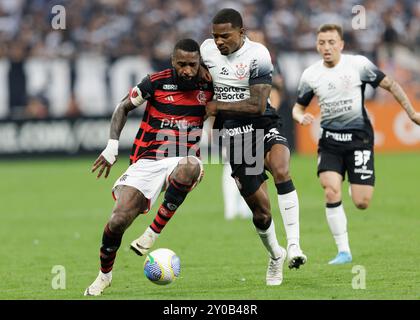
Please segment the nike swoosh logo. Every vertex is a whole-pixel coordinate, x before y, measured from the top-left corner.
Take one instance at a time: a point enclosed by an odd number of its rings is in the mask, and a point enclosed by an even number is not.
[[[366,175],[361,175],[361,179],[364,180],[365,180],[371,177],[373,175],[368,175],[364,176]]]
[[[294,208],[296,206],[292,206],[292,207],[285,208],[285,210],[288,210]]]
[[[216,67],[215,65],[211,66],[208,66],[208,69]]]

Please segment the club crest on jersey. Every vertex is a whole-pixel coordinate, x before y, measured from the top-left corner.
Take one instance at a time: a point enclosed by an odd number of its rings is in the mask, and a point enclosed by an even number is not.
[[[351,76],[343,75],[343,76],[339,78],[341,79],[343,84],[343,88],[346,90],[350,90],[351,88],[352,83],[351,82]]]
[[[133,88],[132,87],[131,94],[131,98],[135,99],[136,98],[139,96],[139,90],[137,86]]]
[[[244,63],[240,63],[235,66],[236,67],[235,76],[240,80],[244,79],[248,74],[247,65],[243,64]]]
[[[198,101],[201,105],[205,105],[207,101],[207,100],[206,96],[204,92],[200,90],[196,97]]]

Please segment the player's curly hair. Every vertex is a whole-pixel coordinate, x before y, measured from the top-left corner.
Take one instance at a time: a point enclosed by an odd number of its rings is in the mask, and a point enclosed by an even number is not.
[[[212,20],[213,25],[214,24],[218,24],[231,23],[233,28],[242,28],[243,26],[243,21],[240,13],[237,11],[231,8],[226,8],[221,10],[216,14]]]
[[[179,40],[175,45],[173,52],[174,52],[179,49],[180,50],[186,51],[189,52],[199,52],[200,50],[198,43],[195,40],[187,38],[185,39]]]

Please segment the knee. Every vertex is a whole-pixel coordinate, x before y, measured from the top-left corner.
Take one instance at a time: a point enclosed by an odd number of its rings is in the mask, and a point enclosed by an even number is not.
[[[125,210],[119,208],[115,208],[108,223],[109,228],[112,232],[121,234],[125,232],[125,231],[128,227],[130,223],[129,218],[130,214]]]
[[[274,180],[276,184],[290,180],[289,167],[287,164],[277,164],[273,167],[272,168],[271,173],[272,173]]]
[[[364,197],[360,199],[353,199],[353,201],[355,205],[357,208],[362,210],[367,209],[370,203],[370,199],[366,198],[368,197]]]
[[[327,204],[328,203],[333,203],[337,202],[341,200],[341,190],[330,186],[324,186],[324,192]]]
[[[199,177],[201,172],[201,166],[199,160],[193,157],[186,157],[180,161],[179,166],[176,171],[176,173],[174,177],[179,183],[186,184],[191,184],[195,182]]]
[[[265,230],[270,226],[271,220],[271,215],[270,211],[266,208],[260,207],[255,207],[257,208],[253,208],[252,213],[253,211],[253,222],[254,224],[258,229]]]

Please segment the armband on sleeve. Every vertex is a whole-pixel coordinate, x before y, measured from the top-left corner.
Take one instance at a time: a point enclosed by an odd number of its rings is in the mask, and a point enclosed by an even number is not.
[[[145,100],[142,96],[140,89],[136,86],[132,88],[129,93],[131,103],[138,108]]]

